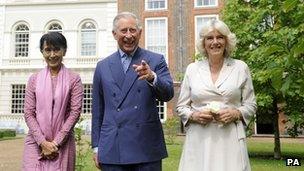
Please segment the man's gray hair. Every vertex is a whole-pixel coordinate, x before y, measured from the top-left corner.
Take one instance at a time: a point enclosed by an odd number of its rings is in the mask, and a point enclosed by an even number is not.
[[[132,18],[136,20],[136,25],[137,29],[141,29],[141,26],[139,21],[136,15],[130,12],[122,12],[118,14],[117,14],[113,21],[113,26],[112,31],[116,31],[117,27],[117,24],[120,19],[125,18],[123,19]]]

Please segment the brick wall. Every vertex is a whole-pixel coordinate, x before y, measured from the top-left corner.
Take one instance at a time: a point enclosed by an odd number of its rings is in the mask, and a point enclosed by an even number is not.
[[[141,19],[141,23],[143,27],[143,33],[145,32],[144,21],[145,23],[145,18],[154,17],[168,17],[168,59],[169,63],[168,65],[172,76],[175,81],[181,81],[177,79],[185,70],[188,64],[193,61],[192,57],[194,56],[195,52],[195,36],[194,15],[211,14],[218,14],[223,5],[223,2],[219,1],[219,7],[213,8],[194,8],[194,0],[167,0],[167,10],[149,11],[145,11],[145,0],[118,0],[118,12],[129,11],[137,15]],[[176,90],[174,98],[168,103],[168,107],[167,112],[168,117],[173,116],[177,99],[179,94],[179,83],[175,83],[175,90]],[[144,43],[145,39],[144,34],[142,34],[140,42],[140,47],[145,47]]]

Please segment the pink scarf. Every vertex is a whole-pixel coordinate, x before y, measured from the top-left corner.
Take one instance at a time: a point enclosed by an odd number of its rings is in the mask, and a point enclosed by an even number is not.
[[[69,77],[68,70],[63,64],[57,76],[57,82],[55,90],[53,95],[51,72],[49,68],[47,67],[40,71],[37,76],[36,85],[36,117],[40,127],[47,141],[53,141],[56,135],[60,130],[65,120],[67,111],[67,107],[69,100]],[[63,155],[59,155],[59,159],[57,164],[60,165],[61,157]]]

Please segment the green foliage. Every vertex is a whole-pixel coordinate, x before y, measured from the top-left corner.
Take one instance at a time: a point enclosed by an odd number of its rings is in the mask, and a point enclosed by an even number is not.
[[[251,137],[254,133],[254,127],[255,123],[254,125],[256,118],[255,116],[252,116],[245,130],[246,136],[247,137]]]
[[[287,98],[286,100],[288,104],[292,103],[294,106],[298,106],[297,108],[293,108],[293,106],[287,106],[284,108],[287,113],[289,113],[289,117],[288,118],[289,124],[286,126],[288,134],[292,136],[293,137],[297,137],[302,131],[300,130],[304,130],[304,117],[303,112],[304,114],[304,108],[303,103],[304,105],[304,99],[302,98],[298,99],[300,98],[293,97],[295,98]]]
[[[16,130],[10,129],[1,129],[0,132],[0,138],[7,137],[16,137]]]
[[[235,33],[238,38],[238,47],[235,53],[235,58],[242,59],[248,64],[251,69],[257,99],[258,107],[261,108],[275,109],[271,102],[285,103],[287,105],[283,112],[290,118],[288,119],[290,126],[289,131],[293,136],[298,135],[299,130],[303,128],[303,124],[304,120],[303,116],[304,110],[303,104],[304,100],[304,19],[304,5],[303,0],[274,0],[270,1],[266,0],[251,0],[247,2],[243,0],[226,0],[222,14],[222,18],[229,26],[231,30]]]
[[[192,57],[194,61],[201,61],[204,57],[201,53],[197,53]]]
[[[184,77],[184,73],[178,72],[176,75],[176,79],[175,80],[182,82]]]
[[[77,124],[74,129],[75,134],[76,148],[76,157],[77,155],[76,164],[76,171],[84,171],[87,165],[87,161],[86,159],[90,153],[91,149],[90,148],[90,142],[84,139],[83,138],[83,126],[81,126],[81,122],[83,121],[83,118],[80,118]]]
[[[179,131],[180,125],[180,121],[178,117],[173,116],[173,117],[168,118],[165,123],[164,126],[164,132],[166,136],[166,144],[173,144],[177,143],[175,141],[177,135]]]

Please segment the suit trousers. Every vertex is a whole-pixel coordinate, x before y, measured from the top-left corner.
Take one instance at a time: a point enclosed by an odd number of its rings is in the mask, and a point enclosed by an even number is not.
[[[162,163],[160,159],[159,161],[153,162],[144,163],[134,164],[124,164],[120,165],[114,164],[101,164],[102,168],[102,171],[161,171],[162,169]]]

